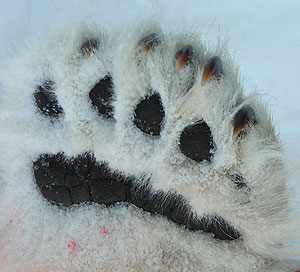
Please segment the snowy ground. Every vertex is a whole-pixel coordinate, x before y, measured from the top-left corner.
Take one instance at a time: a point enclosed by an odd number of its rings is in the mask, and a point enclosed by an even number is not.
[[[71,20],[72,16],[91,17],[107,29],[116,28],[129,21],[133,18],[145,18],[153,15],[160,17],[166,26],[174,26],[187,29],[187,31],[200,31],[209,44],[214,44],[218,37],[225,38],[229,37],[229,47],[237,62],[245,79],[245,87],[247,92],[257,89],[265,94],[265,100],[270,103],[270,109],[273,114],[274,122],[282,140],[285,145],[287,154],[300,165],[300,85],[298,81],[300,77],[299,65],[300,59],[300,1],[296,0],[282,1],[242,1],[226,0],[212,1],[196,0],[188,1],[176,0],[172,1],[120,0],[101,1],[49,0],[40,1],[36,0],[2,0],[0,10],[0,54],[6,54],[20,36],[33,35],[36,25],[48,26],[55,23],[58,27],[62,22]],[[300,196],[300,183],[297,189]],[[300,174],[298,180],[300,182]]]

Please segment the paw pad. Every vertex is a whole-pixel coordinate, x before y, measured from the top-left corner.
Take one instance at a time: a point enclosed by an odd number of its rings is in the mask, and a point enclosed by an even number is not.
[[[200,122],[193,125],[190,125],[184,128],[184,129],[181,133],[179,141],[179,147],[182,153],[189,158],[197,162],[205,161],[210,162],[212,156],[215,149],[215,143],[214,143],[210,128],[208,126],[204,121],[200,121]]]
[[[222,218],[217,216],[206,216],[198,219],[192,212],[191,208],[182,196],[175,193],[167,193],[160,191],[154,191],[152,187],[148,184],[142,187],[136,187],[137,179],[134,177],[125,177],[108,168],[107,163],[97,163],[93,155],[89,153],[86,153],[71,159],[66,158],[62,152],[55,155],[45,154],[40,156],[37,160],[33,162],[33,167],[36,183],[42,195],[50,202],[55,205],[68,207],[74,204],[93,202],[109,206],[121,202],[126,202],[131,203],[147,212],[164,216],[168,218],[175,223],[184,226],[188,229],[194,231],[201,231],[214,234],[214,237],[221,240],[233,240],[240,237],[239,232],[226,221]]]
[[[160,95],[157,93],[155,93],[149,96],[148,96],[141,101],[137,106],[134,112],[134,119],[133,121],[137,128],[138,128],[143,132],[150,135],[155,136],[159,136],[163,126],[163,122],[165,115],[164,109],[162,103]]]
[[[114,100],[114,96],[113,83],[112,79],[110,75],[107,75],[106,77],[102,79],[93,87],[89,93],[89,97],[90,97],[92,105],[97,109],[99,115],[102,116],[107,119],[113,119],[114,111],[114,107],[113,109],[112,103]]]
[[[35,101],[36,105],[42,114],[48,116],[52,118],[57,118],[63,114],[63,110],[61,106],[60,106],[58,102],[57,97],[54,92],[55,86],[54,82],[50,80],[46,80],[42,85],[37,86],[36,92],[34,94]]]

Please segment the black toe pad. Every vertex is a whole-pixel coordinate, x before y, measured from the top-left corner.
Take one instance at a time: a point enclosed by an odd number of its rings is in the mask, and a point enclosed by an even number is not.
[[[42,85],[37,86],[36,92],[34,94],[35,101],[36,105],[42,114],[43,114],[51,118],[57,118],[61,115],[63,114],[63,110],[61,106],[59,105],[56,94],[54,92],[55,86],[54,82],[50,80],[46,80]]]
[[[134,118],[133,122],[141,131],[147,134],[154,136],[159,136],[161,131],[165,114],[162,103],[160,95],[157,93],[155,93],[150,96],[148,96],[139,103],[136,108],[134,112]]]
[[[185,127],[180,136],[179,148],[184,155],[193,160],[199,162],[205,161],[210,162],[215,146],[212,136],[211,131],[207,124],[203,121],[199,121],[201,122]]]
[[[103,117],[107,119],[113,119],[114,111],[114,107],[113,109],[112,103],[114,99],[114,93],[112,77],[108,74],[107,76],[100,80],[91,90],[89,94],[89,96],[91,100],[92,105],[98,110],[98,114]]]

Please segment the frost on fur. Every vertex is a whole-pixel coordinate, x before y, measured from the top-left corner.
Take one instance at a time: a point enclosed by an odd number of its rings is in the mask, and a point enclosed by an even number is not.
[[[142,24],[138,22],[119,33],[105,33],[94,27],[80,27],[60,33],[53,32],[48,39],[40,39],[30,42],[13,58],[7,61],[7,68],[1,72],[0,137],[0,199],[0,253],[1,271],[27,271],[34,268],[43,271],[276,271],[293,271],[299,267],[296,261],[300,253],[294,245],[299,241],[299,220],[292,214],[289,202],[291,195],[286,184],[290,176],[287,160],[275,132],[266,108],[257,94],[245,95],[236,70],[229,55],[222,46],[214,50],[208,49],[194,36],[164,31],[155,23]]]

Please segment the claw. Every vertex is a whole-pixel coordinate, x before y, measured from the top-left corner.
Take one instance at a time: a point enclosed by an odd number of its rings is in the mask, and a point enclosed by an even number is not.
[[[233,136],[237,136],[241,131],[247,127],[249,127],[254,126],[257,122],[254,110],[253,109],[250,105],[244,105],[235,115],[233,122],[234,123]]]
[[[83,45],[81,47],[81,53],[86,56],[88,57],[93,54],[95,53],[99,46],[99,40],[97,39],[92,39],[90,40],[89,40],[83,43]]]
[[[159,44],[159,38],[157,33],[152,33],[146,36],[141,40],[139,44],[142,46],[144,54],[146,55],[151,48]]]
[[[201,85],[203,86],[209,79],[214,78],[218,80],[221,76],[223,74],[222,63],[221,59],[217,56],[211,58],[206,65],[205,64],[204,71],[202,77]]]
[[[178,73],[188,62],[192,57],[194,54],[194,50],[192,46],[191,45],[187,45],[182,48],[182,49],[177,52],[175,57],[177,61],[176,69],[176,73]]]

